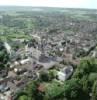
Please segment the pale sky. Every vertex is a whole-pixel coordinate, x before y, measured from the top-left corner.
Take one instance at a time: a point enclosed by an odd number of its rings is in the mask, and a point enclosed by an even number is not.
[[[34,6],[35,8],[35,6],[50,7],[58,7],[73,8],[92,8],[97,9],[97,0],[0,0],[0,5],[9,5],[24,6]]]

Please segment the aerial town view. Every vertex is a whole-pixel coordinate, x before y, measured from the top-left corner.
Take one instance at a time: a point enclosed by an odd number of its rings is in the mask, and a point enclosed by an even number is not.
[[[19,6],[0,6],[0,100],[97,100],[97,9],[90,9],[86,8],[82,9],[80,8],[44,7]],[[9,0],[4,0],[7,1]]]

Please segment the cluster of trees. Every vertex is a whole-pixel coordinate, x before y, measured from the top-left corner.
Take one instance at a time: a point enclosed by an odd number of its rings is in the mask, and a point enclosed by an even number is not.
[[[27,20],[23,19],[19,16],[18,15],[16,19],[16,16],[8,15],[3,15],[2,18],[2,19],[1,18],[0,21],[1,19],[2,20],[1,23],[1,25],[3,25],[7,27],[15,27],[20,29],[24,29],[28,27],[27,25],[30,25],[28,24],[32,22],[30,22],[29,23],[27,18]],[[34,23],[32,23],[32,24],[33,24]]]
[[[90,59],[91,58],[87,58],[83,60],[82,60],[76,69],[71,79],[70,79],[66,81],[61,83],[61,82],[54,80],[54,72],[53,74],[52,71],[48,74],[46,71],[45,73],[43,72],[41,73],[40,80],[35,81],[37,82],[32,82],[25,88],[23,92],[27,94],[26,95],[22,94],[24,95],[19,96],[19,99],[16,100],[22,100],[21,97],[22,98],[26,98],[26,99],[22,99],[24,100],[97,100],[97,59],[92,58]],[[38,87],[41,83],[43,87],[43,90],[41,91],[38,90]],[[52,75],[53,77],[51,77]]]
[[[38,82],[34,81],[32,82],[31,82],[27,85],[23,91],[17,92],[15,100],[35,100],[33,98],[33,96],[36,100],[38,92],[37,90]]]
[[[82,60],[80,64],[77,68],[74,74],[73,75],[72,79],[78,79],[81,87],[82,87],[83,92],[84,92],[87,99],[88,100],[96,100],[97,96],[96,94],[95,96],[95,92],[97,92],[96,87],[95,88],[97,81],[97,59],[93,58],[87,58],[83,60]]]

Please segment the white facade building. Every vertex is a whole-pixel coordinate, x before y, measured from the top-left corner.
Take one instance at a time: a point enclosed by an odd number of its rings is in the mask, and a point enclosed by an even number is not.
[[[73,71],[73,67],[72,66],[69,66],[65,67],[62,71],[58,71],[58,74],[57,75],[59,80],[64,81],[66,80],[72,75]]]

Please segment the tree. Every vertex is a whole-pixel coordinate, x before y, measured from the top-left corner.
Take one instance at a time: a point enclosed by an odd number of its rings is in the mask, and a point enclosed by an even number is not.
[[[8,67],[9,63],[8,65],[9,57],[9,56],[6,50],[2,41],[0,41],[0,69],[4,69],[4,68]]]
[[[89,96],[89,91],[90,93],[91,86],[89,82],[88,75],[84,75],[86,76],[83,76],[83,78],[79,80],[79,81],[82,86],[83,91]]]
[[[89,75],[89,79],[88,79],[92,87],[93,83],[97,80],[97,73],[92,73]]]
[[[18,100],[28,100],[28,97],[25,95],[21,95],[23,96],[20,96]]]
[[[74,74],[73,75],[74,78],[79,78],[80,80],[83,76],[88,75],[92,72],[97,72],[97,63],[96,62],[97,60],[93,58],[88,59],[90,58],[88,58],[86,59],[81,60],[81,61],[76,70]]]
[[[55,78],[56,78],[57,74],[57,71],[53,69],[54,70],[49,70],[49,80],[51,80]]]
[[[49,76],[48,72],[44,71],[40,72],[40,80],[43,81],[47,81],[45,82],[49,81]]]
[[[15,100],[37,100],[35,99],[38,95],[37,87],[38,85],[37,81],[32,81],[28,84],[27,85],[24,89],[25,90],[21,90],[21,91],[16,93],[16,97]]]
[[[95,81],[92,89],[92,96],[91,100],[97,100],[97,81]]]
[[[67,99],[68,100],[83,100],[81,99],[85,100],[88,100],[88,97],[84,92],[82,88],[82,85],[80,84],[78,79],[74,79],[74,78],[70,80],[69,79],[66,83],[65,81],[64,87],[65,93],[64,91],[65,96]]]
[[[32,97],[36,97],[37,89],[38,83],[36,81],[32,81],[34,82],[30,82],[26,87],[25,90],[24,90],[27,95],[28,93],[28,96],[29,100],[32,100]]]
[[[49,82],[47,86],[46,86],[44,98],[43,100],[54,100],[58,99],[58,100],[64,97],[64,85],[59,83],[60,82],[54,81],[52,81],[49,85]]]

